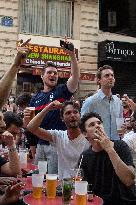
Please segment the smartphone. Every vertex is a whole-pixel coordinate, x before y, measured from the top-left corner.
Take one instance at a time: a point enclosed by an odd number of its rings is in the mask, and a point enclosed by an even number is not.
[[[74,51],[74,45],[71,43],[66,43],[65,41],[61,40],[60,41],[60,46],[63,47],[68,50],[73,51]]]
[[[64,46],[65,48],[65,43],[66,45],[65,41],[61,40],[60,41],[60,46],[63,47]]]

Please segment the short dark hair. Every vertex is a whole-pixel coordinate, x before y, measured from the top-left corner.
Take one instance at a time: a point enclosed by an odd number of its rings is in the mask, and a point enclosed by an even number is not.
[[[72,105],[73,107],[79,111],[80,111],[79,105],[74,101],[65,101],[62,105],[62,107],[60,111],[60,115],[62,119],[63,117],[63,116],[65,109],[68,105]]]
[[[19,96],[18,97],[16,101],[16,103],[18,106],[22,106],[21,107],[25,105],[26,106],[28,106],[30,102],[32,96],[29,94],[22,94]]]
[[[113,71],[114,72],[113,68],[109,65],[104,65],[101,67],[99,67],[98,72],[97,70],[96,77],[99,79],[101,79],[101,75],[103,70],[109,69]]]
[[[46,63],[44,66],[43,72],[47,71],[46,70],[46,68],[51,67],[53,67],[57,69],[57,66],[52,62],[49,61],[47,62]]]
[[[89,119],[94,117],[98,118],[101,122],[103,122],[99,114],[94,112],[89,112],[91,113],[87,113],[84,115],[83,116],[81,119],[79,127],[80,127],[82,133],[86,131],[85,126],[85,122]]]
[[[9,128],[11,124],[13,124],[17,126],[18,127],[22,127],[23,125],[23,120],[16,114],[10,111],[8,111],[4,113],[4,120],[6,124],[6,128]]]

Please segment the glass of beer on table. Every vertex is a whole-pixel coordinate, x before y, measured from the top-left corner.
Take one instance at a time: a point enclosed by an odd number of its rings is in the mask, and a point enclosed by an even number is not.
[[[117,131],[119,136],[121,137],[123,134],[124,129],[123,131],[124,118],[116,118]]]
[[[57,176],[59,175],[55,174],[46,174],[46,190],[47,198],[55,198],[56,197],[56,193],[57,181]]]
[[[43,174],[46,175],[47,169],[47,161],[38,161],[38,166],[39,174]]]
[[[84,174],[83,175],[83,170],[80,168],[73,168],[75,169],[70,169],[70,173],[72,178],[73,178],[73,182],[76,181],[82,181]]]
[[[35,116],[35,107],[27,107],[27,109],[31,111],[30,116],[31,121]]]
[[[41,198],[42,194],[43,183],[44,175],[42,174],[32,174],[32,193],[33,197],[37,199]]]
[[[88,182],[86,181],[75,181],[75,205],[87,205],[87,190]]]
[[[23,149],[19,148],[19,157],[21,168],[27,168],[27,155],[28,157],[27,149]]]

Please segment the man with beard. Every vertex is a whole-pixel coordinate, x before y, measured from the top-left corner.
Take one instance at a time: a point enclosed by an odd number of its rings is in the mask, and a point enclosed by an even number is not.
[[[117,132],[116,119],[116,118],[123,117],[123,109],[120,100],[116,95],[112,95],[112,94],[111,90],[115,83],[114,72],[111,66],[107,65],[102,66],[104,67],[100,67],[96,75],[97,79],[97,82],[100,86],[100,88],[97,93],[90,97],[86,99],[81,109],[81,115],[83,116],[85,113],[94,112],[98,113],[102,118],[103,122],[104,128],[108,137],[112,140],[118,140],[119,138],[119,136]]]
[[[53,144],[56,147],[58,156],[58,171],[59,177],[60,179],[64,178],[68,178],[71,177],[71,169],[74,169],[77,165],[79,157],[83,150],[84,150],[88,149],[89,145],[88,141],[85,138],[81,133],[79,127],[80,117],[79,108],[77,104],[75,102],[67,101],[62,105],[59,101],[55,101],[53,102],[52,102],[47,106],[30,121],[27,127],[29,131],[36,134],[39,138],[46,140]],[[50,111],[58,109],[61,108],[61,117],[65,124],[66,124],[67,130],[63,131],[64,130],[46,130],[39,127],[41,123],[44,118]],[[26,110],[24,114],[25,114],[26,118],[30,116],[30,112]]]
[[[83,170],[84,176],[84,180],[88,180],[88,184],[92,184],[92,190],[94,194],[101,197],[104,201],[103,205],[132,205],[136,204],[136,196],[134,184],[135,175],[134,170],[134,166],[130,150],[128,146],[124,141],[120,140],[111,141],[105,132],[102,124],[102,120],[100,116],[96,113],[86,113],[81,119],[80,127],[81,131],[86,137],[90,144],[90,148],[82,153],[81,156],[82,160],[81,167]]]
[[[48,62],[45,66],[42,76],[41,76],[43,81],[44,87],[44,89],[40,92],[33,96],[30,102],[30,107],[35,107],[36,111],[36,115],[39,112],[51,102],[55,100],[57,100],[62,103],[67,100],[70,100],[71,97],[76,90],[78,86],[79,77],[80,73],[77,64],[76,56],[74,51],[66,50],[65,48],[65,52],[71,57],[71,75],[66,84],[57,85],[58,81],[58,73],[57,68],[52,62]],[[48,173],[57,173],[58,170],[57,165],[57,156],[56,149],[48,142],[44,140],[40,139],[38,142],[37,149],[36,147],[35,164],[36,164],[41,160],[46,160],[47,158],[48,166]],[[41,127],[47,130],[53,129],[61,130],[65,130],[66,128],[64,123],[60,118],[59,114],[59,110],[53,110],[47,114],[43,119],[43,121],[41,121]],[[29,142],[31,146],[31,147],[35,145],[35,141],[37,144],[37,140],[33,140]],[[31,139],[35,139],[37,138],[31,137]]]

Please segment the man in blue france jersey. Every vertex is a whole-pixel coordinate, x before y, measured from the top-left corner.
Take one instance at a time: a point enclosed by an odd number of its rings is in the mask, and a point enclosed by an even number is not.
[[[66,53],[70,55],[71,59],[71,76],[68,80],[66,84],[57,85],[58,79],[58,74],[56,66],[52,63],[50,62],[46,65],[43,73],[42,78],[44,85],[44,89],[33,96],[30,102],[30,106],[35,108],[37,113],[43,109],[45,107],[52,101],[57,100],[62,103],[66,100],[69,100],[78,87],[78,83],[80,74],[77,64],[76,56],[74,51],[65,50]],[[47,159],[48,165],[48,173],[57,173],[57,154],[55,148],[46,141],[40,139],[37,146],[35,158],[35,162],[36,164],[39,160],[43,160]],[[48,130],[51,129],[64,130],[66,129],[65,124],[61,121],[59,110],[54,110],[50,112],[49,112],[46,116],[42,122],[40,127],[41,127]]]

